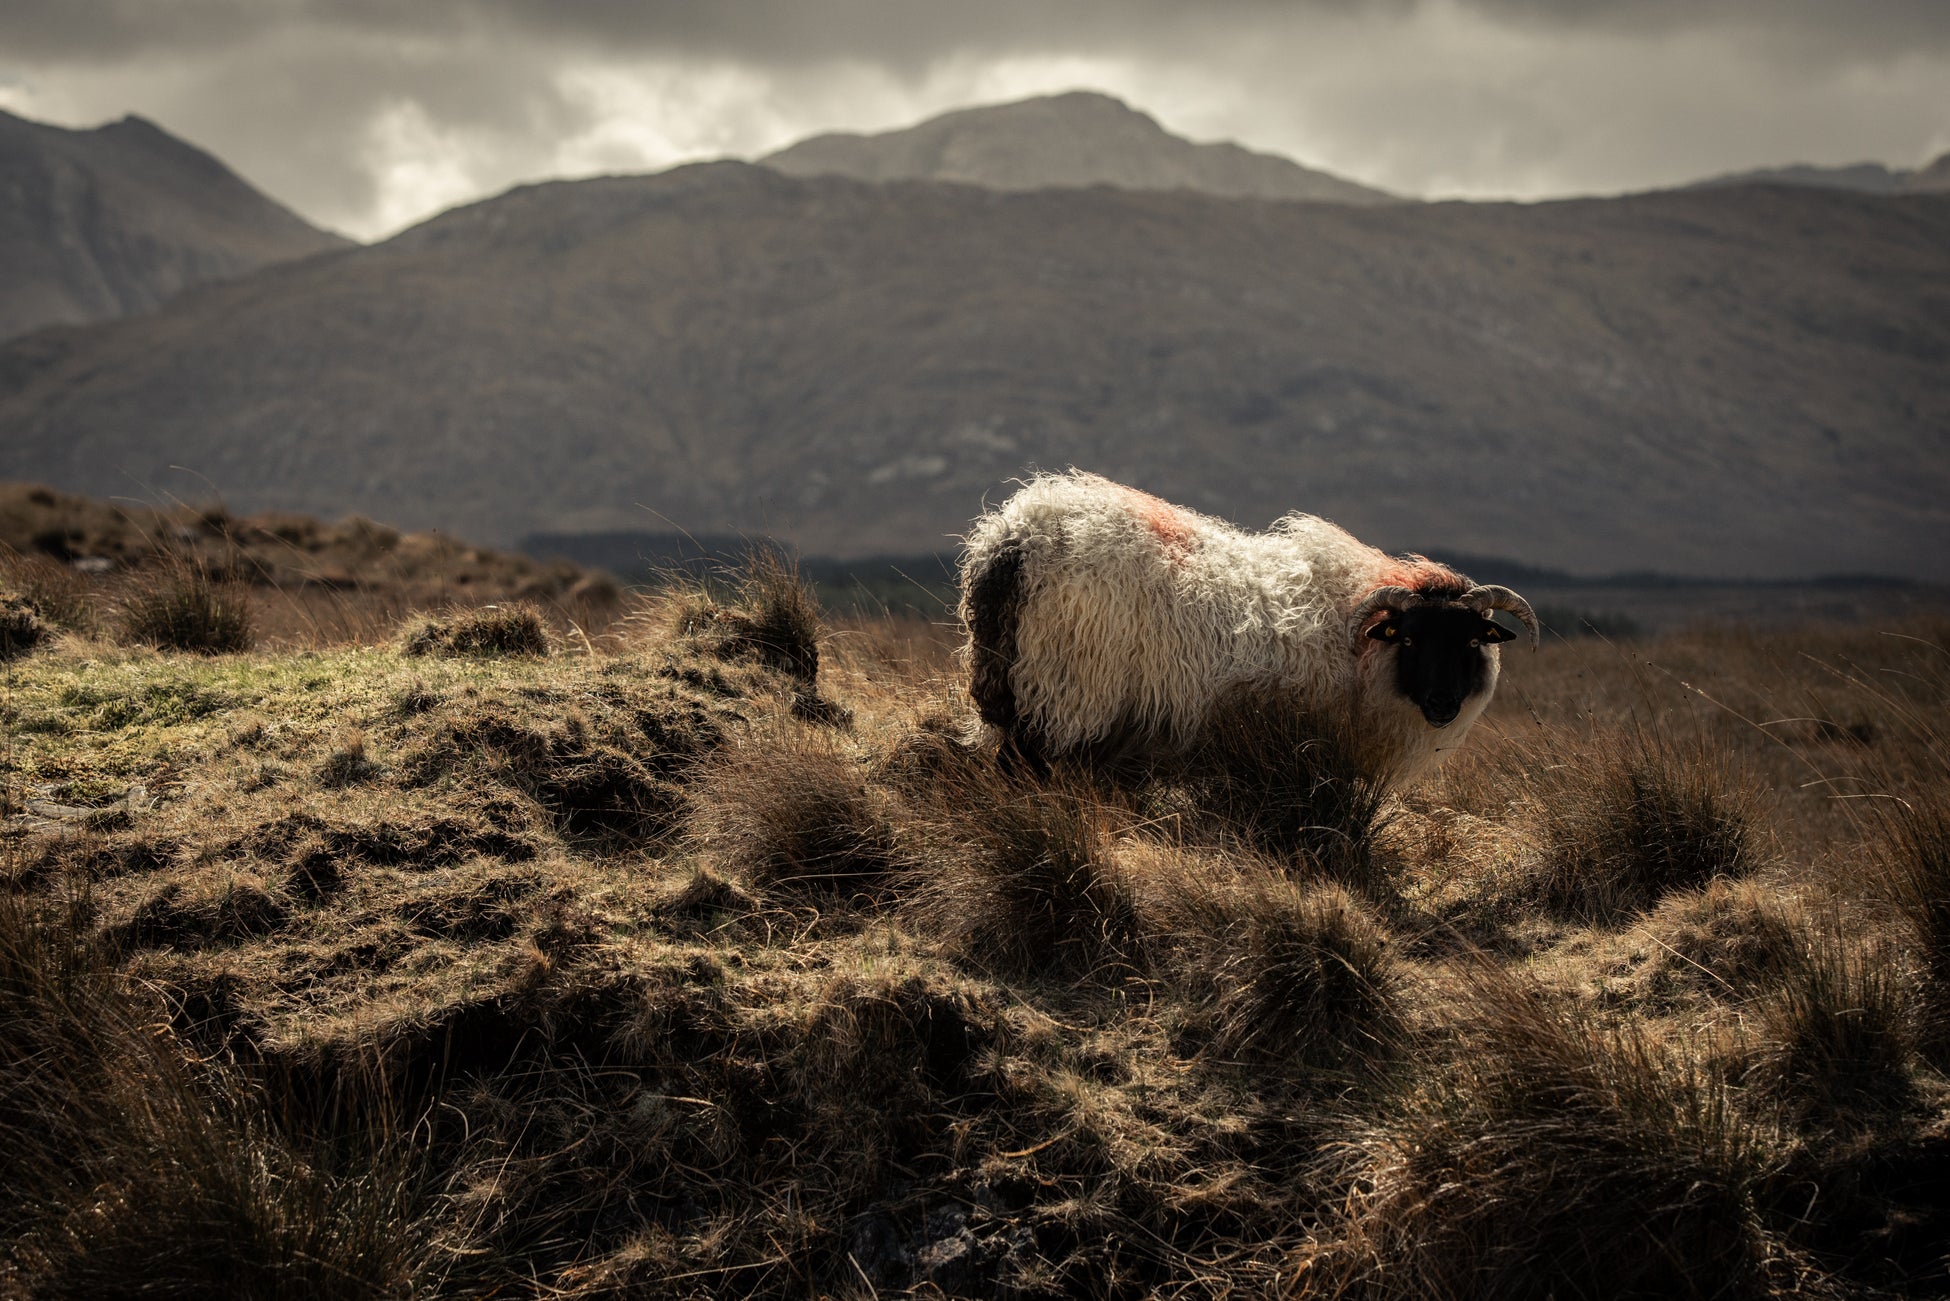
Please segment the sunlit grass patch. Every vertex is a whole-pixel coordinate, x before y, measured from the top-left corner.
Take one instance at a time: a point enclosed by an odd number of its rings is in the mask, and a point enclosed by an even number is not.
[[[414,618],[401,630],[399,643],[402,653],[411,656],[435,655],[485,657],[508,656],[546,656],[550,650],[550,639],[539,610],[525,602],[513,602]]]

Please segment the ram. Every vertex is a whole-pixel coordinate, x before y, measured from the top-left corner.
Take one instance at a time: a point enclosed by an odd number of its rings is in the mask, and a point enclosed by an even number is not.
[[[1309,715],[1346,721],[1365,770],[1397,780],[1414,780],[1461,740],[1491,697],[1499,674],[1499,644],[1515,636],[1489,614],[1508,610],[1538,639],[1537,621],[1527,601],[1505,587],[1482,586],[1421,556],[1390,557],[1324,520],[1296,512],[1257,535],[1089,473],[1039,475],[973,525],[961,562],[961,608],[971,695],[987,731],[1032,767],[1061,756],[1173,752],[1196,743],[1216,704],[1238,688],[1272,689]]]

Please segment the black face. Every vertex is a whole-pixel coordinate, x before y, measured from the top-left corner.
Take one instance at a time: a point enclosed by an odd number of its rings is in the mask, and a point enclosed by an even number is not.
[[[1489,686],[1489,663],[1483,647],[1513,639],[1513,634],[1477,612],[1457,606],[1429,605],[1393,613],[1370,629],[1366,636],[1396,646],[1397,690],[1419,708],[1432,727],[1443,728],[1456,719],[1466,701]]]

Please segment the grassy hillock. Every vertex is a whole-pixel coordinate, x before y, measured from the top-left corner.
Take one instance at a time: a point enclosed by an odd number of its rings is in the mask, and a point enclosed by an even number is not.
[[[1155,771],[1012,778],[963,740],[970,720],[944,627],[893,620],[826,626],[790,574],[770,565],[735,590],[636,597],[601,633],[527,607],[457,608],[220,655],[123,644],[71,618],[6,644],[0,784],[0,1289],[19,1295],[1322,1296],[1385,1297],[1944,1295],[1950,1239],[1950,628],[1694,632],[1617,649],[1591,639],[1511,656],[1495,708],[1439,777],[1411,791],[1372,781],[1321,728],[1245,699],[1205,749]]]

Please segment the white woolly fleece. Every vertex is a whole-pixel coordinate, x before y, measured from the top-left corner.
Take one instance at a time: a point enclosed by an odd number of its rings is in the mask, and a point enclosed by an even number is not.
[[[1412,781],[1461,742],[1495,690],[1498,650],[1489,645],[1488,684],[1447,728],[1433,729],[1394,685],[1394,647],[1364,640],[1360,654],[1349,650],[1347,620],[1364,596],[1378,587],[1461,581],[1454,573],[1419,557],[1391,558],[1327,521],[1296,512],[1257,535],[1094,475],[1074,471],[1037,476],[1007,501],[974,523],[963,560],[964,583],[994,551],[1013,543],[1023,548],[1021,602],[1010,679],[1019,713],[1058,752],[1098,742],[1128,739],[1176,747],[1195,739],[1216,700],[1247,682],[1289,689],[1323,717],[1348,712],[1369,770]]]

